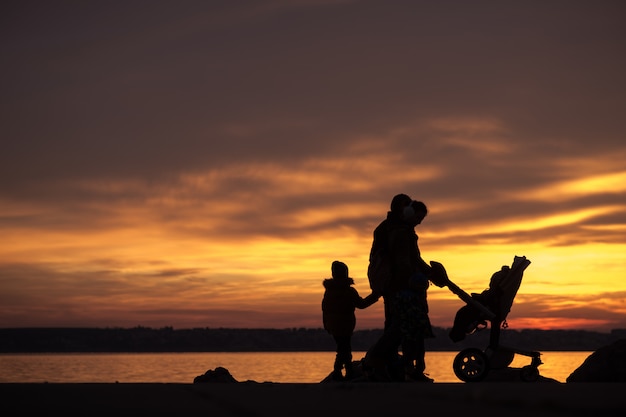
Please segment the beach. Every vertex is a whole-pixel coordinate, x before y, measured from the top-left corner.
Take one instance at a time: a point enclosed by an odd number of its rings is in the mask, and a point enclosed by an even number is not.
[[[360,416],[416,415],[451,416],[472,415],[491,416],[622,416],[626,415],[626,383],[487,382],[463,383],[327,383],[297,384],[245,381],[247,382],[186,384],[170,383],[0,383],[0,399],[4,410],[13,410],[8,415],[33,415],[37,413],[57,413],[61,415],[117,416],[124,415],[158,415],[259,416],[275,417],[356,415]]]

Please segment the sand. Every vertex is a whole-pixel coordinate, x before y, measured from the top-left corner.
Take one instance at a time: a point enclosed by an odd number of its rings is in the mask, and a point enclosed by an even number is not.
[[[162,415],[191,416],[266,416],[270,417],[327,416],[422,416],[522,416],[526,417],[557,416],[626,416],[626,383],[579,383],[575,384],[534,382],[418,383],[318,383],[310,384],[260,383],[251,382],[187,384],[170,383],[0,383],[0,399],[3,410],[14,410],[2,415],[46,415],[121,416],[139,415],[156,416]]]

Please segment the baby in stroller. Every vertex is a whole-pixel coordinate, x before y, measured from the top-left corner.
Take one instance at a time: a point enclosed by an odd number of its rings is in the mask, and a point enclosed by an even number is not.
[[[500,285],[510,271],[510,266],[504,265],[501,269],[493,274],[490,280],[489,287],[480,293],[472,293],[471,298],[487,308],[493,315],[486,314],[483,310],[477,308],[475,304],[467,304],[459,309],[455,315],[454,324],[449,333],[450,339],[455,343],[465,339],[466,335],[473,334],[476,330],[480,330],[487,327],[487,320],[508,314],[507,310],[503,315],[500,309],[504,290]]]
[[[449,280],[442,265],[431,265],[439,270],[438,274],[446,276],[448,288],[467,304],[457,311],[453,326],[449,333],[450,340],[457,342],[465,339],[466,335],[471,334],[480,329],[488,327],[487,321],[491,322],[489,345],[484,351],[476,348],[468,348],[461,351],[455,358],[453,365],[455,374],[462,380],[468,382],[478,381],[484,379],[490,369],[497,369],[504,368],[511,364],[516,353],[533,358],[531,364],[522,368],[520,376],[525,381],[535,381],[539,375],[537,367],[541,364],[540,353],[535,351],[526,351],[500,345],[499,340],[501,327],[507,328],[506,317],[510,311],[514,299],[520,286],[524,271],[531,262],[524,256],[515,256],[511,267],[506,265],[492,275],[488,289],[480,293],[473,293],[469,295]]]

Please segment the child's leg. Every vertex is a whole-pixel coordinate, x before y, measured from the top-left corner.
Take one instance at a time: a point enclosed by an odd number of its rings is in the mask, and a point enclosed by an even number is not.
[[[337,360],[339,363],[340,368],[346,368],[346,377],[352,377],[352,363],[351,340],[351,335],[345,335],[336,337],[337,345]]]
[[[336,380],[342,380],[343,376],[342,372],[343,364],[344,349],[345,349],[343,337],[338,335],[332,335],[336,343],[336,353],[334,365],[333,370],[333,378]]]
[[[418,338],[415,343],[416,348],[415,357],[416,362],[415,367],[416,372],[424,373],[426,367],[425,362],[425,343],[423,338]]]

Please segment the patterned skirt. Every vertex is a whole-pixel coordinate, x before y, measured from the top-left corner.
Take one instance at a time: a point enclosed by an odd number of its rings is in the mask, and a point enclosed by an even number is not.
[[[425,294],[412,290],[403,290],[397,294],[396,299],[397,306],[400,323],[400,330],[404,339],[415,340],[434,337],[434,335],[427,311],[428,309]]]

